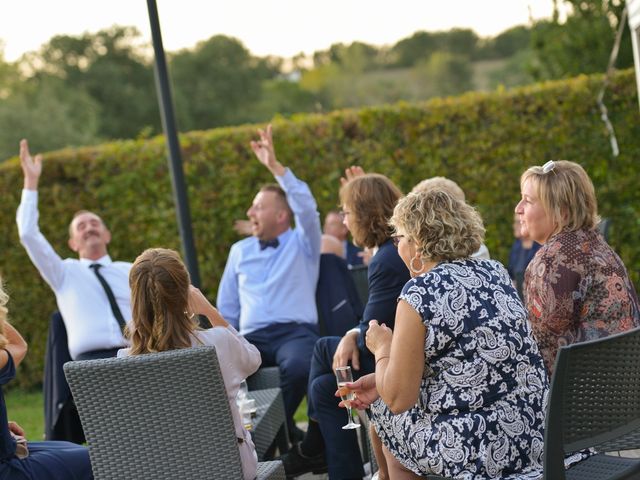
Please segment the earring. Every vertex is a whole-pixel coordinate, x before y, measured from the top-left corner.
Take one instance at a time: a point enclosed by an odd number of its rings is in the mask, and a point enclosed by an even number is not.
[[[412,273],[417,274],[419,274],[424,268],[424,262],[422,258],[418,256],[417,252],[412,258],[410,262],[409,267]],[[420,262],[420,267],[415,269],[414,265],[414,261],[416,261],[417,260],[421,261]]]

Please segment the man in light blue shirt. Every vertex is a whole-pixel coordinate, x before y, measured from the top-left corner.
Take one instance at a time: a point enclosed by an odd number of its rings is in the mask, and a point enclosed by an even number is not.
[[[311,357],[318,334],[318,323],[315,294],[319,271],[321,231],[317,205],[307,185],[298,179],[277,160],[273,145],[271,125],[265,131],[259,130],[260,140],[251,142],[251,147],[259,161],[269,169],[279,184],[266,185],[259,191],[247,213],[251,226],[252,236],[235,243],[231,248],[217,294],[217,306],[223,317],[260,350],[263,366],[277,365],[280,371],[281,385],[289,429],[292,439],[297,438],[293,415],[306,393]],[[290,227],[295,217],[295,229]]]

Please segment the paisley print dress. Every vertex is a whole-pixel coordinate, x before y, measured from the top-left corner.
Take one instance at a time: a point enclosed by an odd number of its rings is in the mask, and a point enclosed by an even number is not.
[[[562,232],[551,237],[537,253],[525,271],[524,297],[533,331],[548,370],[551,375],[559,347],[569,344],[591,340],[626,331],[640,326],[640,318],[636,293],[623,263],[597,230],[580,230],[572,232]]]
[[[399,296],[418,312],[426,328],[424,371],[417,403],[408,411],[394,415],[380,398],[372,406],[373,422],[383,443],[404,466],[419,475],[432,474],[468,480],[499,478],[520,479],[539,478],[542,470],[541,459],[544,440],[544,416],[548,383],[545,368],[527,320],[527,314],[505,268],[498,261],[465,259],[439,264],[430,271],[409,281]]]

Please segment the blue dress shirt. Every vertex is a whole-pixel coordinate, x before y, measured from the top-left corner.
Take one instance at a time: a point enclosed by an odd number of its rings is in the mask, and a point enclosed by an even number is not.
[[[296,323],[317,325],[317,313],[315,295],[319,271],[321,232],[319,216],[316,203],[307,184],[298,180],[288,168],[284,175],[275,178],[285,192],[295,219],[295,228],[287,230],[278,237],[279,247],[261,249],[257,237],[247,237],[232,246],[220,283],[217,298],[217,307],[224,318],[244,335],[278,323]]]

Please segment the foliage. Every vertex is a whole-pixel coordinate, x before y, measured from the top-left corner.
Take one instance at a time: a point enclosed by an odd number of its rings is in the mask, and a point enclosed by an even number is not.
[[[88,95],[100,109],[98,132],[99,137],[110,139],[134,137],[148,125],[159,132],[159,119],[157,103],[153,88],[153,72],[149,61],[145,59],[141,49],[135,45],[141,34],[133,27],[123,27],[115,26],[109,29],[100,31],[94,34],[88,33],[76,37],[63,35],[53,37],[37,54],[30,55],[25,59],[35,73],[35,79],[51,77],[63,79],[74,93],[79,91]]]
[[[200,43],[192,50],[183,50],[174,55],[171,60],[172,75],[179,123],[182,130],[203,129],[218,126],[243,123],[251,120],[251,105],[260,99],[262,82],[275,77],[278,71],[267,59],[257,59],[236,39],[222,35],[218,35]]]
[[[100,121],[100,106],[86,93],[82,91],[73,92],[64,85],[62,80],[50,77],[45,77],[32,80],[6,99],[0,99],[0,159],[5,159],[15,154],[21,136],[29,137],[34,148],[53,149],[96,142],[99,137],[98,128]]]
[[[625,4],[624,0],[563,0],[564,4],[569,7],[570,13],[562,24],[557,13],[551,21],[540,21],[534,27],[532,34],[532,46],[534,53],[534,58],[530,68],[534,79],[554,79],[606,71],[610,55]],[[629,28],[625,25],[616,67],[627,68],[633,65],[632,47]]]
[[[507,58],[529,49],[531,38],[531,29],[523,25],[519,25],[510,28],[504,31],[495,37],[480,40],[476,58],[486,59]]]
[[[44,413],[43,396],[41,391],[30,390],[24,391],[13,388],[5,395],[5,400],[9,419],[16,422],[25,430],[26,438],[30,441],[41,441],[44,437]]]
[[[419,70],[426,77],[425,80],[431,84],[433,93],[432,96],[442,96],[458,94],[472,89],[472,70],[469,62],[462,55],[443,52],[435,52],[429,59]]]
[[[565,158],[582,163],[595,183],[602,215],[612,219],[610,242],[627,266],[637,286],[640,279],[640,250],[637,239],[640,234],[640,193],[636,185],[636,160],[640,155],[640,135],[637,92],[633,72],[629,71],[614,76],[606,100],[622,152],[615,160],[611,155],[608,138],[594,101],[603,77],[599,75],[536,85],[521,89],[487,94],[473,94],[412,104],[405,102],[382,107],[340,111],[325,115],[311,114],[274,122],[274,136],[279,158],[311,186],[323,214],[336,206],[340,175],[350,163],[388,175],[406,192],[420,179],[436,175],[448,176],[458,182],[483,216],[487,230],[486,242],[494,258],[505,260],[512,241],[511,222],[513,209],[519,197],[519,176],[529,165],[539,165],[551,158]],[[68,215],[83,207],[99,212],[107,221],[114,236],[109,250],[113,258],[132,261],[146,247],[159,246],[180,249],[164,141],[160,138],[120,141],[89,148],[68,149],[46,154],[40,190],[41,230],[62,257],[73,256],[66,245]],[[255,135],[256,125],[187,133],[180,137],[195,240],[204,292],[213,299],[231,244],[238,239],[232,228],[234,218],[242,218],[260,183],[271,181],[270,175],[253,157],[247,144]],[[55,307],[53,295],[30,262],[16,235],[15,211],[19,202],[22,174],[16,157],[0,165],[0,188],[6,193],[0,207],[0,220],[6,230],[0,241],[3,261],[0,269],[11,296],[10,315],[31,346],[16,383],[23,386],[36,385],[41,379],[48,320]]]

